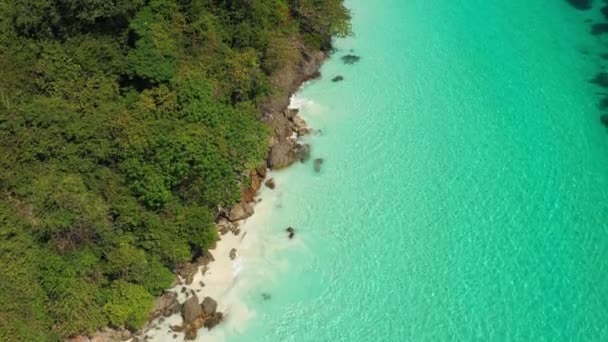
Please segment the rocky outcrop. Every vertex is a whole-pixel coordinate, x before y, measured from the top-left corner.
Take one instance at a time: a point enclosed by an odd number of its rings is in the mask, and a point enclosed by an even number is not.
[[[232,221],[236,221],[245,219],[253,215],[254,211],[253,207],[250,204],[243,202],[236,204],[230,211],[229,219]]]
[[[184,331],[187,340],[192,340],[196,339],[198,331],[201,327],[207,327],[209,330],[219,324],[223,319],[223,313],[217,311],[218,306],[216,301],[210,297],[205,297],[202,303],[199,305],[198,297],[194,293],[183,305],[182,313],[183,323],[181,326],[172,326],[171,329],[177,332]]]

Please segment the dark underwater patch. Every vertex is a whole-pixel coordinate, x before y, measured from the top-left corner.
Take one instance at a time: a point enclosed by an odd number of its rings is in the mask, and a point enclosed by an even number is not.
[[[579,10],[588,10],[592,8],[592,0],[566,0],[566,2],[570,4],[573,7]]]

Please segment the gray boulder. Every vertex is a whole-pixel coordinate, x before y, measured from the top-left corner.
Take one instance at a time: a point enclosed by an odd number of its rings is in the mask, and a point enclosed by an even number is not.
[[[217,309],[217,302],[213,299],[212,298],[207,296],[203,300],[202,304],[201,305],[203,312],[207,315],[212,315],[216,313]]]
[[[247,203],[238,203],[232,208],[230,212],[229,219],[232,221],[236,221],[245,219],[249,217],[254,214],[254,208],[253,210],[252,206]]]
[[[276,185],[274,180],[271,178],[269,179],[265,182],[265,184],[266,186],[271,189],[275,189]]]
[[[182,315],[183,319],[186,324],[191,323],[201,316],[203,311],[201,305],[199,304],[199,300],[196,294],[193,294],[189,299],[184,302],[182,309]]]
[[[294,163],[296,159],[296,154],[293,147],[293,143],[288,139],[284,139],[277,142],[270,150],[268,161],[268,165],[271,169],[275,170],[284,168]]]

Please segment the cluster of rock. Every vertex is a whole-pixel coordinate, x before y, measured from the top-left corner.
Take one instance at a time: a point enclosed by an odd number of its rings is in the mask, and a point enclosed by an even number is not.
[[[200,304],[198,296],[193,292],[189,299],[185,301],[181,309],[183,324],[180,326],[171,326],[171,330],[175,332],[184,332],[186,340],[192,340],[196,339],[199,329],[204,327],[210,330],[217,325],[223,320],[224,316],[222,312],[217,311],[217,302],[210,297],[205,297]]]

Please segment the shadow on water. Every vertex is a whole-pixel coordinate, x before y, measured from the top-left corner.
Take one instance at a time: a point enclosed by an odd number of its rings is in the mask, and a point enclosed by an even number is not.
[[[607,33],[608,33],[608,0],[602,0],[603,4],[600,10],[603,15],[603,17],[606,22],[594,23],[589,19],[585,20],[585,23],[590,25],[590,33],[596,37],[600,37]],[[600,117],[600,122],[608,129],[608,94],[602,93],[598,96],[601,96],[598,103],[598,107],[601,112]],[[596,85],[604,90],[608,89],[608,73],[604,71],[605,66],[601,66],[601,70],[593,77],[588,81]],[[593,0],[567,0],[565,1],[575,9],[585,11],[593,9]],[[599,57],[604,60],[608,60],[608,52],[604,52],[599,55]],[[608,46],[604,42],[604,48],[608,50]]]

